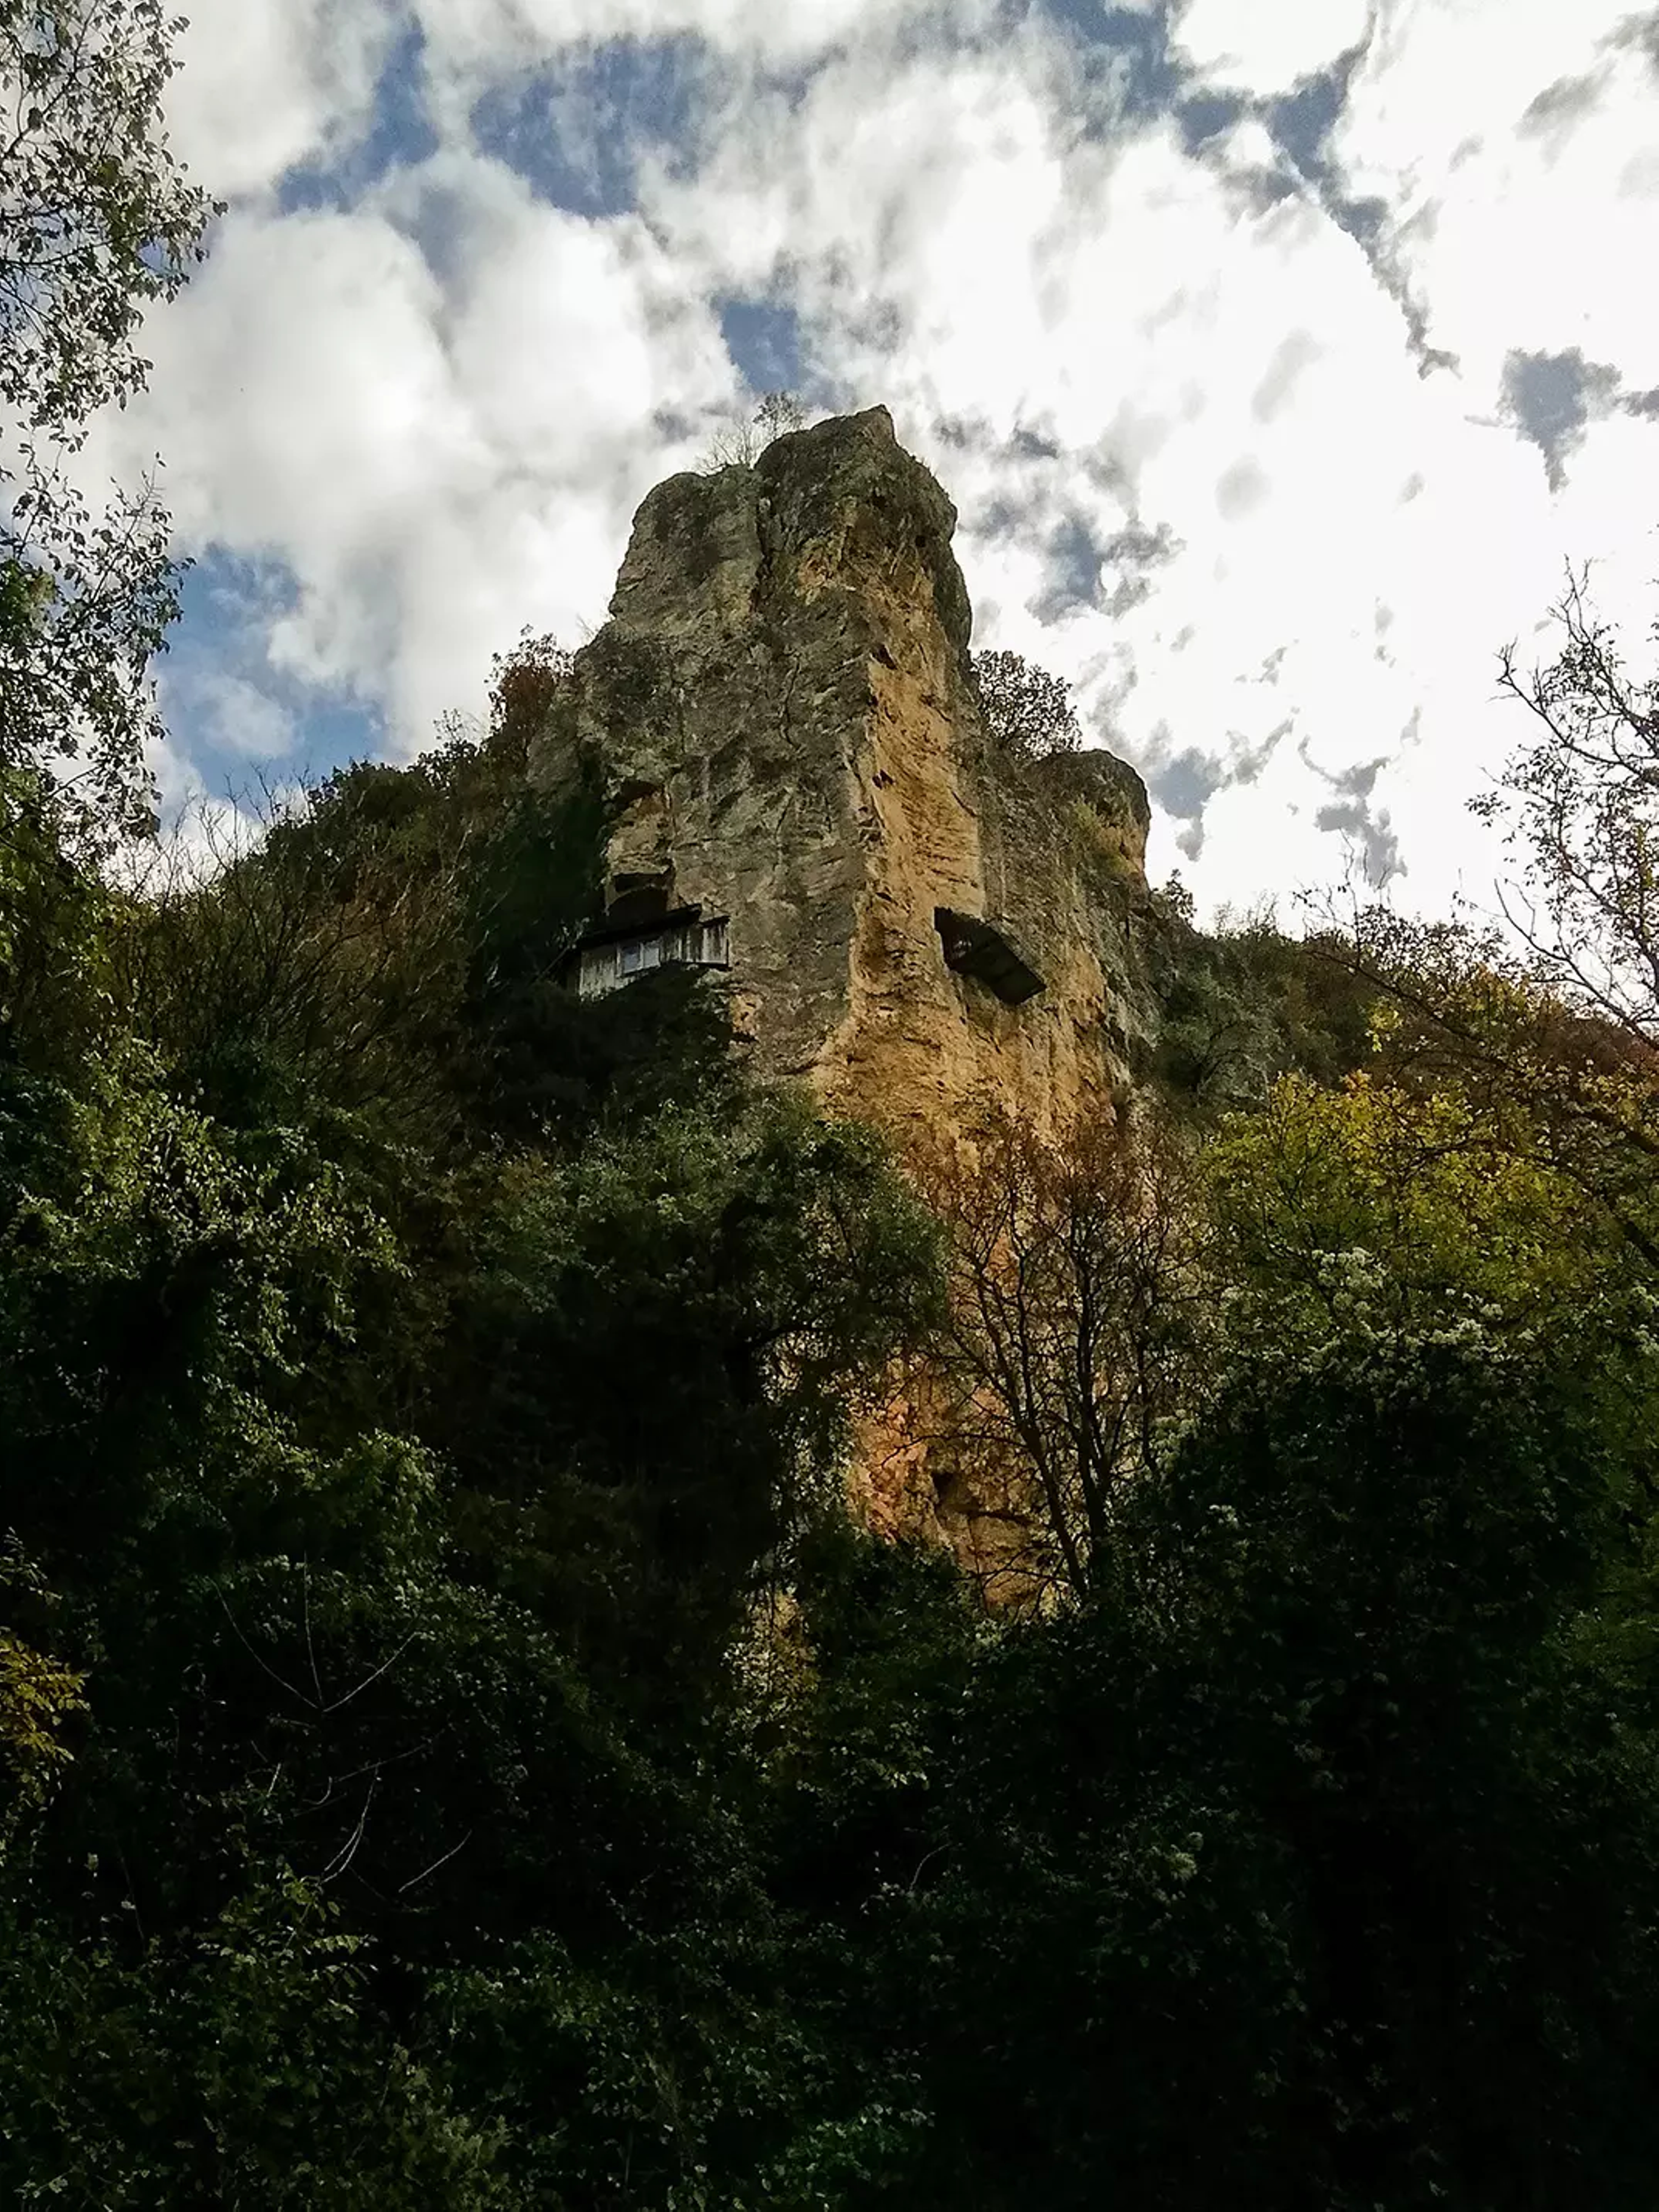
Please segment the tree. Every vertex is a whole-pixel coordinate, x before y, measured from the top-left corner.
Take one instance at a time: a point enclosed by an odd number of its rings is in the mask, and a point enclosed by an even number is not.
[[[778,438],[804,428],[806,418],[805,406],[792,392],[780,390],[763,394],[750,416],[736,417],[727,427],[714,433],[699,465],[704,474],[729,466],[752,467],[766,447]]]
[[[1239,1291],[1256,1304],[1253,1326],[1270,1339],[1285,1328],[1330,1327],[1351,1305],[1358,1284],[1396,1327],[1425,1322],[1449,1300],[1476,1301],[1489,1327],[1519,1331],[1587,1310],[1628,1276],[1628,1256],[1604,1208],[1549,1157],[1517,1103],[1501,1115],[1451,1081],[1433,1091],[1376,1072],[1359,1072],[1333,1089],[1297,1075],[1278,1082],[1257,1113],[1230,1115],[1205,1149],[1201,1165],[1218,1237],[1216,1255]]]
[[[0,779],[0,1540],[15,1529],[17,1575],[0,1562],[1,1893],[0,2180],[4,2200],[439,2205],[674,2203],[754,2200],[810,2212],[842,2094],[838,2069],[780,1969],[788,1950],[760,1880],[756,1780],[732,1649],[799,1529],[833,1491],[848,1413],[927,1308],[934,1252],[927,1222],[872,1139],[770,1096],[746,1102],[723,1023],[706,1084],[639,1010],[557,991],[547,974],[592,889],[584,839],[566,852],[523,785],[521,745],[559,691],[541,659],[499,695],[490,732],[407,771],[359,768],[216,878],[147,908],[58,852],[40,778]],[[543,1086],[509,1112],[497,1078],[509,1042]]]
[[[317,1091],[423,1144],[441,1145],[481,1116],[518,1130],[576,1107],[628,1054],[605,1048],[620,1010],[577,1007],[559,985],[561,964],[598,900],[603,807],[587,787],[549,800],[526,775],[528,745],[565,693],[570,654],[528,632],[513,652],[495,657],[488,720],[443,724],[444,742],[406,770],[360,761],[300,795],[268,802],[257,829],[201,827],[206,860],[176,832],[126,872],[138,892],[117,943],[123,1001],[180,1078],[228,1113],[273,1110],[278,1095]]]
[[[1528,951],[1534,976],[1576,1009],[1602,1019],[1650,1051],[1659,1051],[1659,688],[1632,675],[1609,627],[1595,617],[1583,575],[1571,578],[1554,612],[1565,640],[1553,664],[1522,674],[1513,645],[1501,657],[1501,684],[1536,720],[1534,739],[1511,757],[1495,788],[1472,801],[1472,811],[1487,823],[1507,823],[1506,844],[1523,854],[1522,884],[1502,900],[1506,918]]]
[[[994,741],[1016,758],[1030,761],[1077,750],[1081,743],[1080,729],[1066,682],[1011,651],[988,651],[973,655],[972,665],[988,730]]]
[[[138,321],[152,302],[173,299],[203,253],[204,229],[218,205],[186,182],[160,126],[161,102],[181,19],[167,17],[159,0],[0,0],[0,489],[14,486],[0,529],[0,765],[82,762],[83,820],[128,830],[143,818],[145,744],[159,730],[147,668],[177,610],[176,574],[152,477],[97,515],[64,468],[96,410],[142,389],[148,367],[133,343]]]
[[[100,514],[38,441],[31,441],[16,471],[0,466],[0,482],[24,480],[0,533],[0,763],[36,766],[67,775],[68,826],[98,847],[154,827],[153,795],[144,760],[150,742],[161,733],[149,668],[179,611],[179,565],[170,557],[170,521],[149,477],[135,491],[120,491]]]
[[[9,1808],[0,1795],[0,1859],[18,1813],[43,1803],[58,1773],[71,1755],[61,1737],[69,1717],[84,1710],[84,1677],[33,1647],[10,1628],[0,1626],[0,1771],[5,1771],[13,1802]],[[0,1585],[9,1613],[29,1607],[47,1623],[54,1598],[12,1537],[0,1549]]]
[[[1200,934],[1168,887],[1149,902],[1146,943],[1161,1014],[1152,1069],[1166,1099],[1189,1121],[1206,1122],[1229,1109],[1259,1106],[1274,1079],[1296,1070],[1328,1084],[1370,1060],[1374,1050],[1370,1022],[1371,991],[1328,956],[1334,945],[1284,935],[1267,913],[1237,921],[1224,915],[1212,933]],[[1190,902],[1176,879],[1173,888]]]
[[[764,441],[769,443],[783,435],[799,430],[805,423],[805,410],[796,395],[787,389],[764,392],[756,407],[754,421]]]
[[[1113,1533],[1127,1486],[1158,1464],[1168,1423],[1188,1401],[1204,1338],[1209,1293],[1192,1161],[1174,1136],[1152,1123],[1127,1131],[1104,1109],[1058,1143],[1042,1139],[1021,1121],[999,1115],[978,1133],[971,1150],[935,1170],[926,1187],[945,1226],[948,1300],[940,1350],[945,1395],[935,1419],[934,1458],[968,1473],[973,1484],[1030,1529],[1021,1579],[1088,1597],[1115,1560]]]
[[[850,1416],[890,1358],[913,1342],[933,1316],[937,1281],[933,1226],[869,1133],[851,1124],[822,1124],[799,1101],[732,1098],[700,1109],[677,1103],[618,1133],[594,1133],[572,1161],[517,1169],[476,1295],[457,1309],[453,1328],[463,1423],[435,1404],[432,1434],[481,1502],[481,1527],[533,1534],[542,1573],[594,1658],[613,1654],[645,1694],[703,1692],[724,1665],[746,1607],[780,1571],[791,1542],[840,1480]],[[612,1557],[603,1578],[591,1573],[596,1547]]]
[[[884,1565],[893,1614],[806,1593],[817,1697],[843,1733],[804,1747],[799,1875],[847,1942],[844,2028],[903,2089],[915,2123],[842,2200],[850,2206],[1123,2206],[1158,2212],[1245,2202],[1317,2212],[1542,2206],[1575,2197],[1632,2212],[1648,2200],[1659,2136],[1639,2087],[1659,2014],[1654,1848],[1659,1821],[1650,1675],[1627,1684],[1585,1633],[1638,1543],[1653,1382],[1633,1422],[1604,1369],[1628,1368],[1630,1351],[1571,1315],[1528,1336],[1490,1330],[1472,1298],[1407,1323],[1362,1285],[1340,1315],[1285,1315],[1277,1335],[1219,1353],[1196,1416],[1117,1500],[1110,1533],[1116,1564],[1086,1601],[957,1634]]]
[[[1380,1005],[1378,1069],[1423,1095],[1455,1091],[1473,1118],[1465,1139],[1493,1158],[1519,1152],[1583,1193],[1623,1238],[1628,1255],[1649,1279],[1659,1267],[1659,920],[1654,872],[1659,786],[1659,721],[1652,684],[1632,678],[1610,632],[1590,611],[1581,580],[1572,580],[1556,612],[1565,641],[1553,664],[1522,675],[1512,647],[1501,658],[1503,687],[1528,708],[1536,726],[1473,811],[1504,830],[1518,878],[1498,890],[1504,927],[1464,911],[1450,921],[1420,923],[1375,902],[1339,916],[1328,902],[1310,956],[1342,969]]]

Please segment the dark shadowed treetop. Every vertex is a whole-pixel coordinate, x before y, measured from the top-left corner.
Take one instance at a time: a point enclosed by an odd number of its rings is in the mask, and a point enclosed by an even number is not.
[[[1034,759],[1079,748],[1081,732],[1066,682],[1011,651],[990,651],[975,654],[972,663],[988,728],[994,739],[1012,755]]]

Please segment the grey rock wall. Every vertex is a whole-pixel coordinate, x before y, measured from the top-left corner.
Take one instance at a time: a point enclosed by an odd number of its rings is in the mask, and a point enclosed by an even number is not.
[[[669,478],[641,503],[605,628],[577,654],[570,693],[534,754],[531,773],[556,788],[586,768],[600,777],[612,814],[605,890],[617,914],[651,900],[728,915],[735,1018],[768,1074],[807,1079],[830,1103],[876,1121],[915,1150],[965,1127],[992,1098],[1056,1131],[1116,1090],[1152,1016],[1136,949],[1135,911],[1145,902],[1146,791],[1132,769],[1103,751],[1021,764],[1005,758],[986,736],[968,664],[972,612],[951,544],[956,510],[932,474],[899,446],[884,408],[782,437],[753,466]],[[946,963],[939,908],[1003,923],[1047,987],[1018,1007]]]

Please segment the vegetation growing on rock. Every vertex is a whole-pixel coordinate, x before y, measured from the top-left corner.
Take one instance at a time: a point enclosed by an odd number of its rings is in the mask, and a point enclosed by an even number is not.
[[[745,1066],[712,980],[663,971],[593,1000],[564,988],[565,961],[604,898],[626,791],[583,769],[584,665],[533,637],[499,661],[490,711],[411,768],[343,770],[210,874],[95,866],[131,808],[123,776],[66,793],[32,740],[0,763],[0,2201],[24,2207],[258,2206],[264,2212],[1046,2210],[1646,2209],[1659,2182],[1659,1534],[1652,1442],[1659,1419],[1659,1087],[1648,831],[1654,706],[1575,598],[1561,659],[1528,689],[1539,732],[1503,788],[1539,918],[1524,947],[1372,913],[1294,942],[1262,922],[1209,938],[1139,874],[1144,792],[1079,754],[1022,765],[1093,810],[1071,860],[1106,869],[1159,1009],[1137,1073],[1062,1126],[994,1114],[919,1187],[869,1129]],[[1003,1491],[1021,1547],[994,1605],[942,1548],[876,1540],[846,1504],[848,1433],[915,1358],[941,1376],[955,1473]],[[756,507],[714,479],[690,494],[716,573]],[[941,538],[911,577],[958,648],[967,634]],[[0,650],[35,604],[0,567]],[[865,714],[879,665],[862,633],[843,658]]]
[[[212,880],[116,891],[70,854],[50,786],[15,774],[5,787],[0,1148],[0,1403],[6,1458],[0,2179],[11,2202],[452,2205],[825,2205],[1253,2202],[1344,2207],[1644,2202],[1659,2157],[1645,2082],[1658,1996],[1659,1738],[1654,1735],[1652,1081],[1639,1043],[1454,941],[1202,939],[1172,911],[1171,1052],[1211,1039],[1205,1073],[1061,1150],[1018,1124],[922,1202],[866,1133],[749,1084],[708,985],[667,974],[587,1003],[557,987],[606,842],[599,794],[538,793],[523,764],[569,670],[532,640],[502,663],[489,722],[409,770],[352,769]],[[918,1351],[959,1378],[957,1460],[1023,1487],[1035,1552],[1000,1610],[944,1555],[860,1534],[841,1499],[847,1416]]]

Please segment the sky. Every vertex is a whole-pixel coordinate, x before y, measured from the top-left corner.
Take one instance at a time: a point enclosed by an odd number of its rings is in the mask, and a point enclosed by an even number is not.
[[[1013,647],[1070,681],[1085,732],[1138,767],[1154,801],[1149,874],[1180,872],[1207,919],[1349,882],[1432,915],[1462,896],[1486,908],[1509,863],[1466,806],[1526,735],[1524,710],[1498,693],[1498,650],[1547,659],[1567,564],[1591,563],[1593,596],[1639,659],[1659,599],[1658,12],[1612,0],[196,0],[167,100],[173,146],[226,207],[190,288],[146,325],[149,393],[96,428],[88,465],[131,479],[157,450],[189,581],[161,685],[170,738],[155,765],[167,802],[314,776],[353,757],[413,757],[446,711],[483,707],[491,656],[529,629],[577,645],[602,622],[635,507],[770,388],[793,387],[815,416],[882,404],[955,501],[978,647]]]

